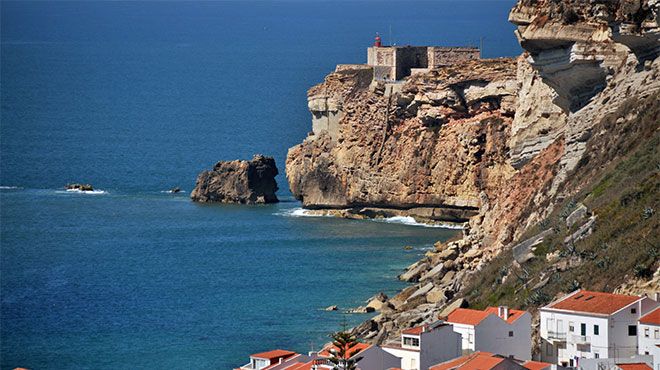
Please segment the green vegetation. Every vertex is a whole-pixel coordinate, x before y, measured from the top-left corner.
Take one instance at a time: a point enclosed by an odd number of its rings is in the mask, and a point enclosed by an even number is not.
[[[658,238],[660,201],[660,186],[660,98],[657,94],[643,101],[630,101],[595,127],[592,132],[603,133],[590,138],[586,154],[569,178],[561,194],[565,197],[551,200],[555,210],[548,218],[525,232],[520,241],[549,228],[555,232],[534,249],[532,259],[520,265],[514,263],[511,251],[504,251],[479,273],[475,275],[467,295],[468,301],[477,308],[505,304],[522,308],[534,309],[550,302],[558,293],[567,292],[580,288],[610,291],[632,278],[649,279],[659,267],[660,245]],[[566,238],[574,234],[587,220],[582,220],[567,228],[566,219],[580,202],[586,206],[596,218],[592,234],[580,240],[565,242]]]
[[[355,370],[357,367],[357,362],[361,359],[354,357],[360,350],[352,349],[359,343],[356,336],[347,331],[341,331],[331,335],[332,343],[336,349],[330,351],[332,355],[329,360],[334,364],[333,370]]]

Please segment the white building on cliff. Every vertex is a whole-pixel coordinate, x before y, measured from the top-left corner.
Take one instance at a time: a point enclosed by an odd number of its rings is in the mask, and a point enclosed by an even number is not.
[[[539,309],[540,315],[541,360],[560,364],[564,366],[579,366],[579,359],[610,358],[623,358],[632,356],[638,353],[638,320],[658,306],[657,302],[649,298],[645,297],[578,290]]]

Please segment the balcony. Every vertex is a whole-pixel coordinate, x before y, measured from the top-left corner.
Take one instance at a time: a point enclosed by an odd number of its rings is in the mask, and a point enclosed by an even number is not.
[[[548,331],[548,340],[552,342],[565,342],[567,337],[567,336],[566,332]]]
[[[577,345],[587,345],[591,344],[591,340],[590,336],[574,335],[572,335],[571,340],[571,341]]]

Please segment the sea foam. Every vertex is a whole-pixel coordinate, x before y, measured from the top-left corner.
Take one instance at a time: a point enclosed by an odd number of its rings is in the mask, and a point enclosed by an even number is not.
[[[465,228],[461,224],[449,223],[425,223],[416,221],[413,217],[409,216],[395,216],[382,219],[373,219],[376,221],[388,223],[402,224],[404,225],[425,227],[432,228],[459,229],[458,230]]]
[[[0,190],[15,190],[22,189],[22,187],[14,186],[0,186]]]
[[[107,194],[107,192],[103,190],[87,190],[71,189],[67,189],[63,192],[70,193],[76,193],[83,194],[98,195]]]
[[[412,226],[434,228],[440,228],[461,230],[465,227],[462,224],[452,223],[425,223],[416,221],[413,217],[409,216],[392,216],[394,217],[369,219],[371,221],[405,225]],[[279,216],[296,217],[336,217],[330,214],[321,214],[298,207],[280,211],[274,214]]]

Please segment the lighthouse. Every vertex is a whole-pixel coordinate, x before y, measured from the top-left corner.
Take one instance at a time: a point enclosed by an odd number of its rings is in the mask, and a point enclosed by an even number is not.
[[[382,43],[380,35],[377,32],[375,38],[374,42],[374,46],[377,47],[381,47],[382,45]]]

